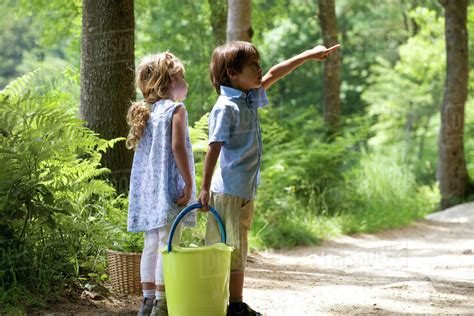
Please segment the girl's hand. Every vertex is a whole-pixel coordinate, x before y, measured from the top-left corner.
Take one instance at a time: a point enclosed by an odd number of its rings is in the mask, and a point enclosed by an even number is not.
[[[192,191],[192,187],[188,185],[185,185],[181,196],[176,203],[181,206],[186,205],[189,201],[191,197]]]
[[[308,51],[309,59],[317,60],[321,61],[326,59],[328,55],[329,55],[335,51],[340,48],[340,44],[337,44],[329,48],[327,48],[323,45],[319,45]]]
[[[202,205],[202,209],[201,207],[200,211],[205,212],[207,212],[209,209],[208,205],[209,199],[209,192],[206,190],[202,188],[198,199],[199,203],[203,204]]]

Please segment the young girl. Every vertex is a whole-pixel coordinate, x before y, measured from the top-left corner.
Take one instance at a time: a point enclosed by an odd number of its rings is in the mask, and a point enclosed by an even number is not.
[[[182,101],[186,97],[188,85],[184,78],[184,67],[180,60],[168,51],[143,58],[137,69],[136,82],[145,100],[131,104],[126,119],[131,127],[126,144],[128,149],[135,149],[130,181],[128,220],[128,231],[135,232],[144,231],[144,248],[141,259],[141,279],[144,297],[138,315],[168,315],[166,301],[162,262],[162,255],[157,250],[166,246],[171,224],[182,207],[195,200],[194,162],[187,124],[187,111]],[[181,221],[184,225],[192,227],[196,221],[196,214],[191,212]],[[181,223],[176,232],[173,243],[180,244]]]

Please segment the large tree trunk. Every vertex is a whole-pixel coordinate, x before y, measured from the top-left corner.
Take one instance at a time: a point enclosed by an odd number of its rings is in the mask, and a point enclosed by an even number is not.
[[[468,51],[467,16],[468,0],[439,0],[445,10],[445,34],[447,58],[447,75],[445,83],[444,99],[441,109],[441,126],[439,136],[439,158],[438,173],[441,195],[441,209],[446,208],[460,202],[465,196],[469,181],[464,154],[464,109],[467,96],[468,74]]]
[[[340,132],[341,128],[341,102],[340,97],[341,75],[341,55],[339,50],[336,50],[324,63],[324,86],[323,90],[324,96],[324,117],[328,132],[328,136],[331,138]],[[318,0],[319,11],[318,14],[321,30],[323,35],[324,46],[329,47],[338,43],[338,38],[337,19],[335,11],[335,0]]]
[[[227,12],[227,0],[208,0],[209,5],[211,10],[211,24],[215,40],[215,44],[218,46],[224,44],[226,41]]]
[[[250,42],[253,34],[253,31],[251,27],[251,0],[229,0],[228,3],[227,30],[227,42],[239,40],[244,41]]]
[[[83,0],[82,34],[81,53],[81,94],[80,117],[86,121],[89,128],[98,133],[102,138],[109,139],[127,136],[128,128],[125,117],[131,101],[135,99],[134,76],[134,13],[133,0]],[[119,192],[124,192],[128,190],[130,171],[133,155],[131,151],[127,150],[123,142],[119,142],[103,156],[102,162],[105,167],[111,169],[112,173],[110,178]]]

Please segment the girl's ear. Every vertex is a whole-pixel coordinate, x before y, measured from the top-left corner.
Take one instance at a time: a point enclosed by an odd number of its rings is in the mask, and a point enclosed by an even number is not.
[[[237,79],[238,75],[238,72],[233,68],[228,68],[226,71],[229,78],[234,80]]]

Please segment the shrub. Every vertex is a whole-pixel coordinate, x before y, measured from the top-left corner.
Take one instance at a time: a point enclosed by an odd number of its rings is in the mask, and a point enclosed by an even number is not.
[[[0,94],[0,215],[1,219],[0,242],[2,253],[0,264],[0,297],[2,306],[14,305],[21,300],[20,306],[24,306],[23,296],[38,297],[37,302],[46,294],[51,298],[66,286],[105,278],[105,263],[101,252],[108,242],[107,233],[100,225],[102,219],[116,202],[115,189],[102,178],[109,170],[100,166],[101,154],[114,145],[119,139],[108,141],[101,139],[94,133],[83,126],[83,122],[75,117],[72,105],[64,95],[46,82],[41,81],[41,71],[34,71],[10,83]]]

